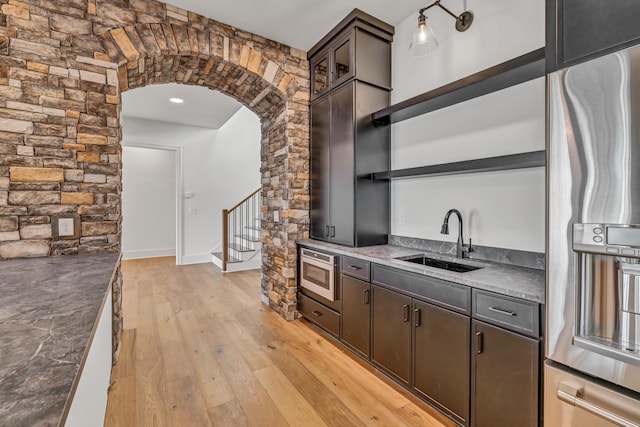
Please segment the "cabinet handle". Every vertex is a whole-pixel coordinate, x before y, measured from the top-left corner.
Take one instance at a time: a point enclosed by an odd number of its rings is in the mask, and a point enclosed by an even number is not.
[[[347,266],[351,269],[356,270],[361,270],[362,268],[358,266],[351,265]]]
[[[483,333],[481,332],[476,332],[476,350],[477,354],[481,354],[483,350]]]
[[[331,231],[330,237],[335,237],[336,233],[335,235],[335,226],[332,226],[330,227]]]
[[[369,304],[369,290],[363,290],[363,305],[365,305]]]
[[[409,305],[405,305],[407,304],[403,305],[403,313],[404,315],[403,320],[404,322],[408,322],[409,320]]]
[[[314,316],[319,317],[323,314],[322,313],[316,310],[315,309],[312,313]]]
[[[329,229],[330,229],[328,225],[326,225],[325,228],[325,236],[328,237],[329,235]]]
[[[505,310],[497,307],[489,307],[488,310],[493,312],[509,316],[516,316],[517,314],[518,313],[509,310]]]
[[[416,308],[414,310],[415,326],[418,327],[421,325],[421,310]]]

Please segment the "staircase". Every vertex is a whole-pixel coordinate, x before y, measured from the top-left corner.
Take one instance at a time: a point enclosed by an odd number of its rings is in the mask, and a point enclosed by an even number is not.
[[[260,188],[251,194],[231,209],[223,209],[222,214],[223,241],[222,246],[222,252],[212,252],[212,262],[221,268],[222,272],[233,272],[260,268],[262,264],[261,253],[261,239],[260,206]]]

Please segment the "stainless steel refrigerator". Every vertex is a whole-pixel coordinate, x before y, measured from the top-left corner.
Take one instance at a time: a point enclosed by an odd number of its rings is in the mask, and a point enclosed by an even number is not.
[[[576,426],[640,426],[640,45],[564,69],[548,76],[548,155],[547,282],[547,320],[544,389],[544,424],[553,427]]]

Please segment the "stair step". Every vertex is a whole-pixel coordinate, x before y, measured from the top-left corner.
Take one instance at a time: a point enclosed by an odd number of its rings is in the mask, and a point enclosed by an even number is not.
[[[235,263],[242,262],[242,260],[229,256],[229,261],[228,259],[227,263]],[[214,252],[216,253],[212,253],[212,254],[221,260],[223,260],[223,256],[222,252]]]
[[[258,236],[254,236],[246,234],[234,234],[235,237],[238,237],[246,240],[252,242],[260,242],[261,240],[262,239]]]
[[[232,249],[238,252],[253,252],[256,250],[251,248],[250,247],[235,243],[232,243],[228,246]]]

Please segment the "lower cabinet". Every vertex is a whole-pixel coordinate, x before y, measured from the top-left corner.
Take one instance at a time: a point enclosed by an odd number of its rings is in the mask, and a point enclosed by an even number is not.
[[[463,315],[416,300],[413,300],[414,319],[413,358],[414,371],[413,378],[413,388],[416,393],[452,416],[461,424],[468,425],[469,420],[470,348],[470,320],[468,316]]]
[[[472,426],[477,427],[524,427],[528,426],[533,427],[538,425],[539,405],[539,340],[531,339],[473,319],[473,331],[474,339],[472,377]]]
[[[341,341],[361,356],[367,359],[370,357],[370,341],[371,291],[370,289],[371,285],[367,282],[341,274],[341,280],[342,284],[341,288],[342,292],[342,310],[344,314],[341,319],[342,328],[341,331]]]
[[[403,384],[409,386],[411,367],[411,341],[412,335],[411,310],[412,298],[377,286],[372,285],[372,336],[371,361],[385,370]]]
[[[339,312],[299,292],[298,309],[306,318],[336,337],[348,348],[462,426],[467,427],[537,427],[540,423],[540,319],[544,318],[543,307],[537,303],[477,289],[411,272],[343,256],[340,264]]]
[[[461,424],[468,425],[469,415],[470,353],[470,321],[468,317],[380,287],[372,285],[372,344],[371,361],[412,389],[420,396],[454,418]]]

